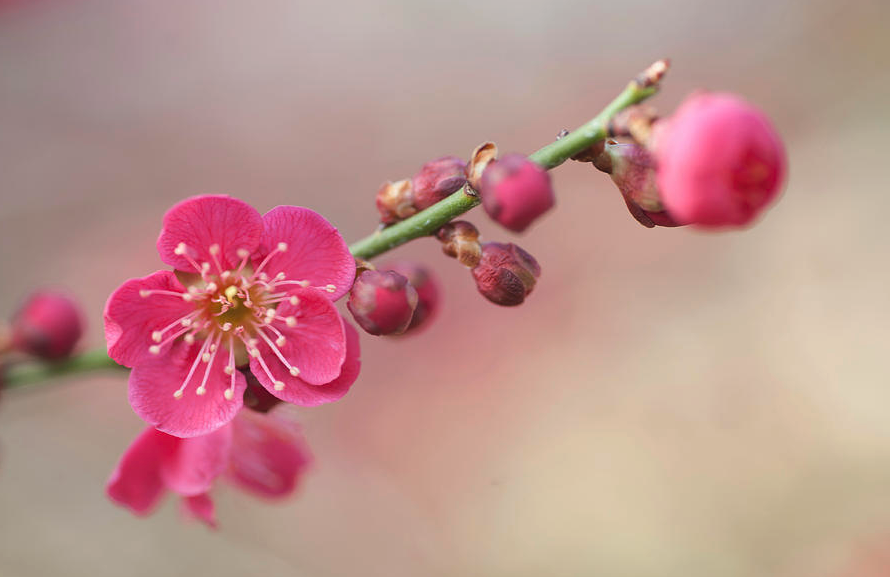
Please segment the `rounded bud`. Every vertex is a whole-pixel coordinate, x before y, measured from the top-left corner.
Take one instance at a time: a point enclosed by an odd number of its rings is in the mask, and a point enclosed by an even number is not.
[[[785,177],[786,157],[781,139],[764,113],[737,96],[725,93],[697,93],[687,98],[672,117],[655,124],[653,136],[654,152],[658,167],[657,179],[662,201],[668,211],[678,222],[706,227],[743,226],[753,221],[778,196]]]
[[[248,367],[237,370],[245,377],[247,386],[244,393],[243,400],[245,408],[261,413],[266,413],[283,401],[273,395],[261,384]]]
[[[489,164],[482,175],[480,192],[484,209],[491,218],[506,228],[516,232],[522,232],[534,221],[553,206],[555,201],[549,175],[542,167],[521,154],[510,154]]]
[[[529,253],[512,243],[507,244],[494,242],[489,242],[482,245],[482,257],[479,263],[472,271],[479,292],[493,303],[504,306],[515,306],[521,304],[532,291],[541,272],[539,264]]]
[[[465,266],[471,268],[477,265],[481,257],[482,248],[479,240],[479,231],[474,225],[466,221],[453,221],[443,226],[436,232],[436,236],[443,244],[443,251],[446,255],[456,258]]]
[[[395,272],[387,271],[366,270],[358,276],[350,294],[347,307],[361,328],[372,335],[383,335],[400,334],[408,328],[418,301],[418,294],[405,277]]]
[[[50,360],[59,359],[70,355],[83,333],[84,325],[78,304],[70,297],[62,293],[51,291],[39,291],[31,294],[14,316],[11,326],[12,347],[22,352]]]
[[[376,195],[376,205],[381,218],[381,222],[385,224],[392,224],[411,216],[418,211],[414,208],[411,181],[407,180],[401,180],[396,182],[385,182],[379,189]]]
[[[440,293],[438,285],[432,273],[426,268],[416,263],[405,261],[399,261],[386,265],[382,270],[393,271],[405,277],[418,294],[417,304],[410,323],[406,331],[413,331],[429,323],[436,313],[439,307],[439,298]]]
[[[453,156],[447,156],[425,163],[412,180],[412,184],[415,208],[421,210],[430,207],[460,189],[466,182],[466,163],[460,158]]]

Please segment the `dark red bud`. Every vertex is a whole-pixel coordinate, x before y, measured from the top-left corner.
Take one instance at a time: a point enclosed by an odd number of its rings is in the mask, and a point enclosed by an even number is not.
[[[480,192],[484,208],[491,218],[506,228],[516,232],[522,232],[533,222],[552,207],[555,201],[549,175],[540,165],[519,154],[510,154],[489,164],[482,175]]]
[[[439,293],[438,283],[428,269],[416,263],[405,261],[401,261],[386,265],[382,270],[391,270],[405,277],[417,292],[418,298],[417,305],[407,331],[413,331],[429,323],[439,308]]]
[[[246,408],[262,413],[268,412],[282,401],[270,393],[259,381],[248,368],[241,368],[240,371],[245,377],[247,385],[244,395],[243,401]]]
[[[368,270],[359,275],[351,291],[347,306],[358,324],[367,332],[374,335],[383,335],[400,334],[408,328],[418,301],[418,293],[403,275],[390,271],[376,271]]]
[[[414,206],[419,210],[425,209],[442,200],[456,191],[466,183],[466,163],[460,158],[453,156],[446,156],[426,163],[412,179],[412,184],[414,199]]]
[[[81,312],[77,303],[70,297],[65,294],[51,291],[39,291],[32,294],[14,316],[11,327],[12,333],[12,346],[19,351],[50,360],[59,359],[70,355],[83,333],[84,326]]]
[[[472,271],[479,292],[493,303],[504,306],[515,306],[521,304],[533,289],[541,273],[541,269],[534,257],[521,248],[513,244],[490,242],[482,245],[482,259]]]

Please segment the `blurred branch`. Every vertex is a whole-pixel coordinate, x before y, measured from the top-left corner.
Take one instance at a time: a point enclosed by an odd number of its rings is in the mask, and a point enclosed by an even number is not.
[[[4,368],[0,380],[4,389],[24,387],[50,378],[104,369],[119,369],[123,368],[112,360],[104,349],[96,349],[56,362],[30,362],[11,365]]]
[[[659,83],[668,68],[667,60],[659,60],[630,82],[624,90],[595,117],[575,130],[529,155],[529,158],[548,170],[557,167],[573,156],[608,137],[610,120],[619,112],[652,96],[658,91]],[[371,259],[412,240],[431,234],[450,221],[480,204],[481,200],[475,192],[465,187],[438,203],[404,220],[370,235],[352,244],[349,249],[356,258]]]

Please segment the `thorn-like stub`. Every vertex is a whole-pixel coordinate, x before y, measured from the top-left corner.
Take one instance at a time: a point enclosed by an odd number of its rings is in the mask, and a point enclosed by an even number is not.
[[[669,59],[661,59],[648,66],[634,81],[642,88],[649,88],[658,85],[669,69],[670,63]]]
[[[488,164],[497,158],[498,153],[498,149],[496,144],[492,142],[484,142],[476,147],[471,155],[470,159],[467,166],[467,181],[471,188],[478,191],[480,186],[480,181],[483,173]]]

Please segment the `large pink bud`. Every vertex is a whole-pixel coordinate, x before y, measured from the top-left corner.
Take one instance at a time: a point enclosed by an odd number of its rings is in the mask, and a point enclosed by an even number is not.
[[[493,303],[504,306],[516,306],[522,303],[532,291],[541,272],[539,264],[529,253],[512,243],[507,244],[490,242],[482,245],[482,256],[479,264],[471,270],[479,292]]]
[[[521,233],[534,221],[554,205],[554,195],[549,176],[545,169],[521,154],[511,154],[490,163],[484,171],[480,185],[483,207],[491,218],[510,230]]]
[[[406,261],[398,261],[387,265],[383,268],[397,273],[405,277],[413,288],[417,291],[418,299],[417,304],[407,331],[413,331],[427,324],[436,313],[439,307],[439,287],[431,271],[417,263]]]
[[[358,324],[367,332],[374,335],[385,335],[400,334],[408,328],[418,301],[417,291],[410,285],[405,277],[395,272],[387,271],[366,270],[359,275],[351,291],[347,306]]]
[[[427,208],[451,195],[466,183],[466,162],[459,158],[454,156],[447,156],[430,161],[423,165],[418,173],[412,178],[412,185],[414,197],[414,206],[419,210]]]
[[[783,143],[768,118],[759,110],[737,96],[725,93],[697,93],[686,99],[673,116],[655,124],[654,146],[658,169],[658,185],[665,208],[678,223],[699,225],[705,227],[744,226],[753,221],[778,195],[785,179],[786,159]]]
[[[83,333],[82,315],[78,305],[71,297],[61,293],[50,291],[39,291],[32,294],[14,316],[12,323],[12,344],[17,350],[43,358],[52,360],[69,356]]]

